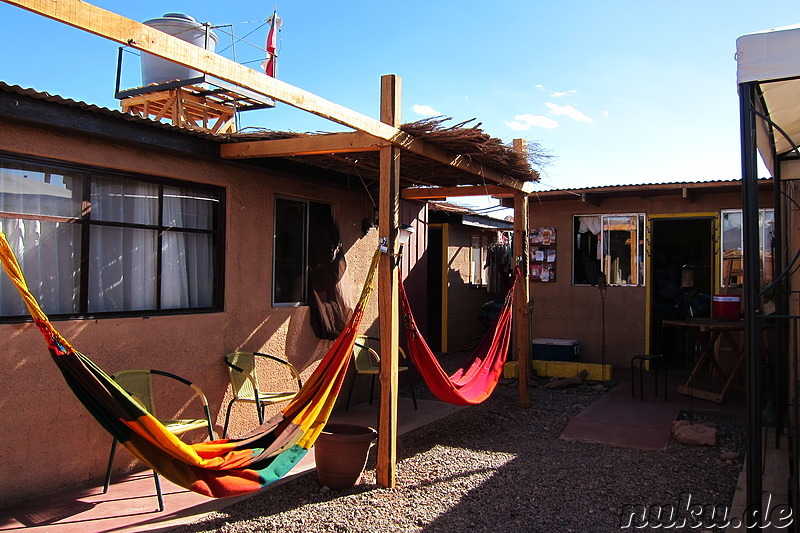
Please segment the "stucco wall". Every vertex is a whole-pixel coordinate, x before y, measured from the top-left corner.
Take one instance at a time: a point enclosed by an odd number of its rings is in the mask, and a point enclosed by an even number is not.
[[[530,227],[556,227],[556,281],[531,283],[531,295],[534,305],[531,321],[533,338],[551,338],[576,340],[580,343],[581,361],[600,362],[602,358],[602,332],[601,299],[597,286],[572,285],[572,246],[573,216],[624,213],[643,213],[647,215],[718,215],[721,209],[741,209],[741,194],[738,190],[722,193],[705,194],[694,192],[684,199],[677,188],[675,194],[666,196],[637,196],[610,198],[603,196],[599,206],[581,202],[579,196],[574,199],[537,201],[534,195],[530,200]],[[646,287],[622,286],[609,286],[606,298],[606,362],[621,367],[628,366],[633,355],[646,353]],[[770,205],[771,193],[764,191],[761,197],[762,206]]]
[[[260,351],[286,357],[307,376],[331,343],[317,339],[310,327],[307,308],[271,308],[273,207],[276,193],[332,203],[348,261],[347,275],[353,302],[357,299],[377,242],[376,229],[364,237],[361,227],[365,202],[362,192],[303,182],[303,178],[259,171],[239,164],[199,158],[180,157],[153,149],[1,122],[0,150],[225,187],[227,198],[225,284],[225,309],[218,313],[137,318],[59,321],[54,324],[70,342],[108,372],[129,368],[156,368],[179,374],[197,383],[208,397],[217,433],[221,433],[228,396],[228,378],[222,355],[238,349]],[[0,378],[0,403],[5,431],[0,432],[0,506],[67,487],[97,483],[104,474],[111,438],[76,400],[48,356],[45,343],[33,324],[0,324],[0,346],[5,370]],[[234,419],[228,434],[237,435],[257,425],[253,406],[234,407]],[[186,405],[176,397],[159,399],[160,416],[201,413],[200,405]],[[125,470],[135,463],[125,450],[117,454],[116,468]],[[364,322],[367,328],[377,319],[377,305],[374,297]],[[203,432],[197,432],[194,439],[203,440]]]

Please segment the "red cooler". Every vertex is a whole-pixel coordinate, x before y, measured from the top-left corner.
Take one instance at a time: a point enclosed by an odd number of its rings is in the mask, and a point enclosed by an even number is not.
[[[737,295],[714,295],[712,299],[712,318],[719,320],[740,320],[740,309],[741,297]]]

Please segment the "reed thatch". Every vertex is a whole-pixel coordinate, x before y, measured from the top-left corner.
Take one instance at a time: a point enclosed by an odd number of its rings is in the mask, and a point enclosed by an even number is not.
[[[480,128],[480,123],[470,125],[475,119],[448,126],[444,123],[452,119],[445,117],[433,117],[402,125],[400,130],[454,154],[459,154],[511,177],[523,181],[538,180],[538,174],[532,170],[532,166],[540,166],[549,156],[536,143],[528,146],[527,153],[519,153],[499,139],[491,137]],[[402,186],[440,186],[481,185],[486,184],[481,177],[409,152],[404,151],[400,158]],[[323,168],[344,174],[377,180],[379,175],[379,157],[377,152],[358,152],[307,156],[292,156],[288,159],[307,165]],[[261,140],[270,140],[329,134],[320,132],[314,133],[301,133],[282,131],[259,130],[229,134],[230,142]]]

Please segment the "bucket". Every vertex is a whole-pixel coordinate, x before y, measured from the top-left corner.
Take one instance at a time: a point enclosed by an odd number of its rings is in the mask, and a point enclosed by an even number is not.
[[[199,23],[191,16],[178,13],[167,13],[163,17],[146,21],[144,24],[202,48],[213,52],[219,39],[209,26]],[[142,53],[141,59],[142,85],[159,84],[177,80],[185,80],[200,77],[203,73],[147,53]]]
[[[712,299],[712,318],[719,320],[739,320],[740,316],[740,309],[741,297],[737,295],[714,295]]]
[[[314,445],[314,450],[318,476],[320,483],[333,489],[342,489],[354,486],[360,477],[365,467],[371,445],[377,438],[377,431],[370,427],[351,424],[335,423],[328,423],[318,437]]]

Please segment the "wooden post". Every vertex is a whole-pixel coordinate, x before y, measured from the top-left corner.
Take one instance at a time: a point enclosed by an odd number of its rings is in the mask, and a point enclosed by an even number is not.
[[[384,487],[393,488],[396,483],[397,403],[399,333],[399,316],[398,267],[395,255],[398,251],[397,230],[399,223],[399,195],[400,149],[394,145],[380,148],[379,236],[386,244],[387,252],[382,255],[379,265],[378,288],[381,360],[380,379],[381,390],[380,399],[377,474],[377,482]],[[399,126],[401,117],[401,79],[395,75],[384,75],[381,79],[381,104],[380,121],[395,127]]]
[[[514,197],[514,256],[522,274],[517,281],[513,311],[514,349],[515,359],[518,363],[519,389],[519,400],[521,408],[529,408],[531,404],[529,381],[530,357],[531,342],[529,328],[529,306],[530,296],[529,277],[530,269],[528,215],[528,199],[526,194],[516,193]]]

